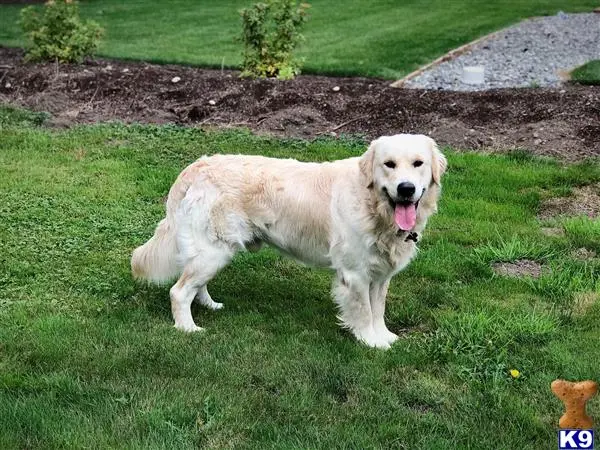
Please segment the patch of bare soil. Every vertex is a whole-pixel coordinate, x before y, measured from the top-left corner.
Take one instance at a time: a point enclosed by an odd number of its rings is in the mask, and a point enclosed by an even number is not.
[[[573,313],[574,315],[579,317],[584,316],[591,307],[598,302],[600,296],[598,293],[591,291],[584,292],[580,292],[575,294]]]
[[[543,220],[558,216],[575,216],[584,215],[593,218],[600,216],[600,184],[595,184],[573,189],[573,195],[566,197],[551,198],[543,202],[538,217]]]
[[[539,278],[542,270],[542,265],[535,261],[526,259],[523,259],[512,262],[495,263],[491,266],[495,273],[502,276],[517,277],[523,277],[528,276],[534,278]]]
[[[594,259],[597,255],[595,251],[582,247],[571,252],[571,256],[576,259],[583,261],[588,261]]]
[[[563,228],[553,227],[542,227],[541,230],[542,234],[549,237],[561,237],[565,235],[565,232]]]
[[[0,102],[49,112],[54,116],[53,123],[58,126],[114,120],[127,122],[168,123],[197,126],[245,126],[258,132],[283,136],[311,138],[323,135],[360,134],[368,137],[405,132],[429,134],[441,144],[461,148],[501,151],[524,147],[536,154],[553,156],[569,162],[600,156],[600,86],[566,86],[561,89],[506,89],[481,92],[454,92],[392,88],[387,80],[360,78],[339,78],[303,75],[292,81],[239,79],[239,72],[212,70],[170,65],[163,66],[131,61],[97,60],[81,65],[30,64],[22,62],[22,50],[0,48]]]

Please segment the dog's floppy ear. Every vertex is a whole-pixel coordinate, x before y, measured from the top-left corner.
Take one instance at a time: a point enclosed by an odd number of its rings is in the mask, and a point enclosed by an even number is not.
[[[378,140],[373,140],[370,144],[368,149],[359,160],[359,165],[360,171],[362,175],[366,181],[365,186],[372,189],[373,183],[373,168],[375,149],[376,144]]]
[[[447,160],[445,156],[441,153],[436,143],[432,138],[428,138],[430,142],[432,154],[432,160],[431,164],[432,168],[432,174],[433,182],[440,185],[442,175],[446,172],[447,168]]]

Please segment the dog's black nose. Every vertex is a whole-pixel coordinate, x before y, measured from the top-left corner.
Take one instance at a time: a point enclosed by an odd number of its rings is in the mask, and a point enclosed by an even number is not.
[[[416,189],[414,184],[409,182],[403,182],[398,185],[397,190],[398,196],[402,198],[409,198],[413,196],[415,192]]]

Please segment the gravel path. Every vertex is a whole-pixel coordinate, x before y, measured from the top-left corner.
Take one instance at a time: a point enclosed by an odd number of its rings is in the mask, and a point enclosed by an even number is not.
[[[444,62],[407,81],[403,86],[411,88],[418,88],[469,91],[483,90],[493,88],[547,86],[557,87],[561,84],[560,72],[564,73],[592,59],[600,59],[600,13],[566,14],[561,12],[553,16],[530,19],[522,22],[478,43],[467,52],[449,61]],[[461,82],[462,69],[467,66],[485,66],[485,84],[471,85]]]

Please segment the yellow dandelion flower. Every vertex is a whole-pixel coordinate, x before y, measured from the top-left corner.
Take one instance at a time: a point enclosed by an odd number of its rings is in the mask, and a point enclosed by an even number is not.
[[[520,374],[519,370],[515,369],[511,369],[510,371],[510,375],[515,379],[520,377],[521,374]]]

